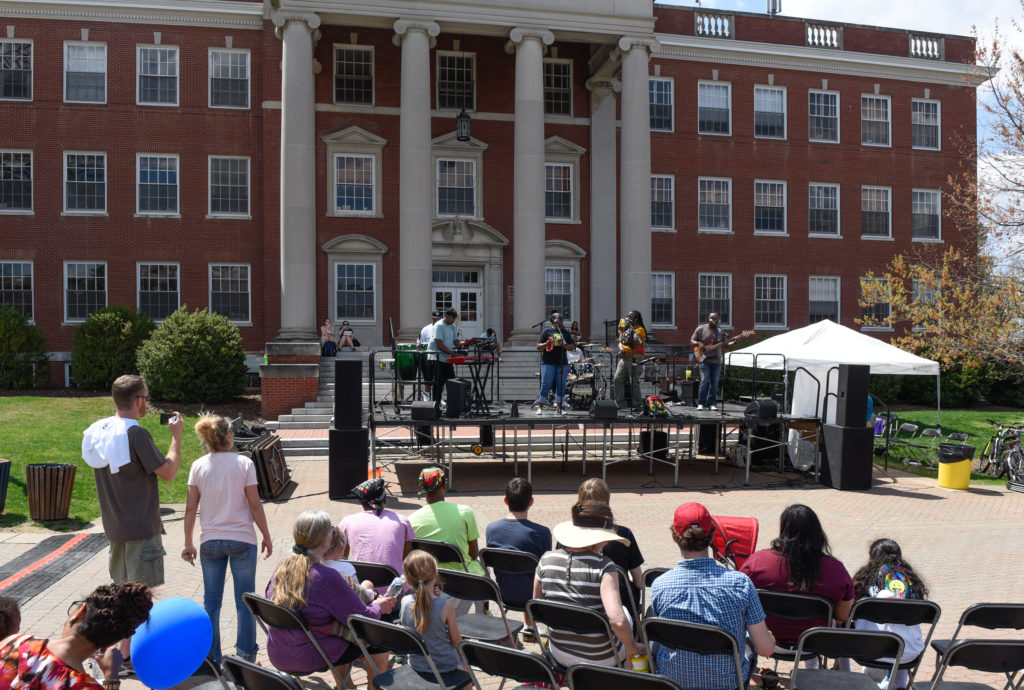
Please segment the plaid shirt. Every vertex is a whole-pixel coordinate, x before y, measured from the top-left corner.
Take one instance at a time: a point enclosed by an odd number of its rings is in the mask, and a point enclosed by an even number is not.
[[[766,619],[755,588],[747,576],[738,572],[725,569],[710,558],[680,560],[676,567],[655,580],[651,589],[652,605],[655,616],[719,626],[734,636],[740,648],[744,678],[750,674],[750,662],[743,653],[747,627]],[[702,656],[692,652],[675,651],[656,644],[654,652],[657,672],[674,680],[684,688],[707,690],[728,690],[735,687],[735,673],[733,660],[725,655]]]

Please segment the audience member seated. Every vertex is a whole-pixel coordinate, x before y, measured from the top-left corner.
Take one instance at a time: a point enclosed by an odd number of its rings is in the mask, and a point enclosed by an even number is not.
[[[575,341],[579,343],[582,339],[579,322],[577,321],[573,321],[570,327],[570,333]]]
[[[488,351],[494,353],[494,355],[499,356],[501,351],[500,343],[497,338],[495,330],[492,328],[487,328],[485,332],[478,337],[483,341],[482,348],[484,351]]]
[[[446,474],[442,468],[430,467],[421,471],[418,480],[420,488],[418,494],[426,500],[427,504],[410,515],[409,519],[417,538],[446,542],[455,546],[462,554],[469,572],[480,575],[486,574],[477,559],[479,534],[474,512],[468,506],[446,502]],[[439,563],[439,567],[456,570],[462,570],[462,564],[455,562]]]
[[[337,350],[337,346],[335,338],[334,329],[329,318],[325,320],[320,329],[320,341],[322,352],[322,356],[331,357],[335,356]]]
[[[322,563],[323,554],[329,549],[333,527],[329,514],[320,510],[311,509],[301,512],[293,528],[293,545],[290,553],[279,564],[267,588],[267,596],[276,604],[299,611],[312,629],[315,637],[343,678],[350,663],[361,656],[360,648],[342,638],[348,617],[355,612],[376,619],[392,610],[396,602],[395,598],[380,598],[369,604],[363,604],[359,597],[337,571]],[[305,674],[323,669],[323,659],[302,631],[271,628],[268,635],[267,648],[269,659],[275,667],[288,673]],[[367,668],[370,684],[373,676],[372,668]]]
[[[117,644],[120,640],[131,637],[137,627],[148,619],[154,601],[151,590],[142,583],[126,582],[98,587],[82,601],[72,603],[59,639],[38,638],[28,634],[10,636],[0,648],[0,688],[51,690],[115,690],[119,687],[120,654]],[[104,680],[102,685],[82,666],[86,659],[97,658]]]
[[[774,639],[765,622],[765,616],[754,585],[746,575],[723,567],[710,557],[709,547],[713,538],[714,524],[706,508],[700,503],[684,503],[676,509],[671,528],[671,536],[679,547],[682,558],[674,568],[654,580],[651,589],[652,614],[659,617],[722,627],[736,639],[741,648],[744,679],[749,679],[757,654],[769,656],[774,650]],[[658,673],[667,676],[685,688],[700,688],[704,690],[730,690],[735,687],[735,666],[732,658],[722,655],[703,655],[654,645],[653,652]]]
[[[359,341],[355,338],[353,329],[350,326],[348,321],[344,321],[339,328],[337,336],[339,349],[344,347],[348,347],[352,349],[359,346]]]
[[[347,537],[349,551],[347,556],[350,560],[385,564],[394,568],[397,573],[401,573],[403,560],[410,550],[411,542],[415,535],[412,525],[407,517],[386,509],[387,493],[385,481],[380,477],[360,483],[351,491],[351,495],[359,500],[363,509],[360,513],[349,514],[338,525]],[[377,590],[382,594],[387,587],[382,587]]]
[[[615,564],[626,572],[633,586],[632,591],[635,603],[639,604],[641,594],[643,587],[641,566],[644,560],[633,532],[627,527],[617,524],[615,528],[619,536],[627,540],[625,544],[615,541],[608,543],[604,549],[603,554],[612,560]],[[593,478],[582,482],[578,492],[578,501],[593,500],[610,504],[610,488],[603,479]]]
[[[609,649],[608,642],[602,635],[578,634],[563,630],[551,629],[549,639],[551,654],[557,662],[566,666],[581,663],[589,663],[606,666],[616,666],[633,655],[644,655],[645,649],[632,638],[632,623],[619,596],[618,578],[612,561],[601,552],[610,541],[627,542],[615,529],[613,514],[607,503],[595,501],[579,501],[571,509],[571,520],[557,524],[552,533],[560,546],[541,557],[535,576],[533,597],[582,606],[605,614],[619,643],[616,650]]]
[[[369,603],[376,598],[377,593],[371,581],[358,582],[356,568],[345,558],[349,549],[347,539],[340,527],[335,526],[332,530],[330,544],[323,556],[323,564],[337,571],[356,593],[364,603]]]
[[[819,595],[833,602],[833,614],[838,625],[842,625],[847,619],[854,600],[853,583],[844,565],[832,556],[828,541],[817,515],[807,505],[795,504],[787,507],[781,514],[779,536],[772,541],[770,549],[757,551],[742,566],[741,571],[749,576],[757,588],[775,591]],[[830,625],[830,621],[818,620],[801,621],[780,619],[769,615],[767,623],[781,645],[795,647],[800,634],[805,630],[815,626]],[[810,660],[804,664],[809,668],[816,668],[816,660]]]

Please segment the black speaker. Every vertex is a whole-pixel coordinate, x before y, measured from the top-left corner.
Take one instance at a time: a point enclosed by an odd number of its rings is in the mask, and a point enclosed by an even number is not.
[[[698,424],[698,453],[705,455],[714,455],[716,450],[716,443],[717,425],[713,424]]]
[[[865,426],[844,426],[825,424],[823,428],[825,447],[825,460],[822,465],[821,483],[840,490],[869,490],[872,484],[872,469],[873,429]]]
[[[329,429],[329,499],[336,500],[347,498],[351,489],[367,479],[369,454],[368,431],[365,427],[355,429]]]
[[[866,365],[856,365],[840,364],[838,371],[837,395],[835,425],[849,427],[865,427],[867,420],[867,402],[870,374],[870,367]]]
[[[458,378],[451,378],[446,383],[446,388],[447,398],[445,414],[449,417],[459,417],[463,415],[466,409],[466,403],[469,396],[470,382],[464,379]]]
[[[437,420],[440,416],[440,408],[438,403],[431,401],[414,401],[411,410],[411,419],[415,421],[420,421]]]
[[[745,409],[744,416],[760,419],[776,419],[778,415],[778,403],[771,399],[756,399],[749,404]]]
[[[593,419],[608,420],[613,420],[617,418],[618,410],[615,400],[595,400],[590,407],[590,414]]]
[[[639,451],[644,454],[652,454],[654,458],[661,460],[668,460],[668,434],[664,431],[653,431],[653,452],[652,449],[652,434],[650,430],[645,430],[640,433],[640,446]]]
[[[434,444],[433,427],[430,425],[416,425],[414,428],[415,436],[417,445],[421,447],[426,446],[431,446]]]
[[[334,399],[334,428],[339,429],[357,429],[361,427],[362,415],[362,360],[336,360]]]
[[[494,431],[494,425],[486,424],[480,426],[479,444],[484,447],[490,447],[494,446],[494,440],[495,436]]]

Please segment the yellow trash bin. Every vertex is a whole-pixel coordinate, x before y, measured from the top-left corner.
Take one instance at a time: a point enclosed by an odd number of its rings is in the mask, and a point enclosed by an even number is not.
[[[938,472],[938,485],[943,488],[951,489],[964,490],[969,488],[972,460],[971,459],[952,462],[944,462],[940,461]]]

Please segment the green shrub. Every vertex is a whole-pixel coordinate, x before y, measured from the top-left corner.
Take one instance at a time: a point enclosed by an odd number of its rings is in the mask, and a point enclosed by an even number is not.
[[[26,317],[10,305],[0,303],[0,388],[21,389],[42,387],[49,380],[49,357],[46,350],[47,346],[46,336],[37,326],[30,324]]]
[[[900,375],[870,375],[869,393],[886,404],[894,404],[900,397],[904,377]],[[931,380],[934,390],[934,379]]]
[[[138,353],[139,370],[146,380],[151,397],[160,400],[185,403],[215,403],[227,401],[242,392],[247,380],[247,368],[240,334],[236,325],[223,316],[204,309],[193,312],[182,306],[155,329],[153,336],[140,347]]]
[[[969,407],[976,403],[984,390],[985,378],[985,367],[955,363],[943,367],[941,374],[941,402],[943,408]],[[902,402],[932,407],[936,406],[936,383],[933,376],[904,376],[900,397]]]
[[[154,331],[154,322],[149,316],[137,310],[119,305],[114,305],[92,312],[86,320],[75,328],[72,343],[72,370],[76,386],[85,389],[109,390],[114,380],[123,374],[138,374],[136,351],[139,347]]]
[[[987,400],[993,404],[1002,406],[1024,408],[1024,373],[1004,366],[990,364],[987,368],[984,394]]]

